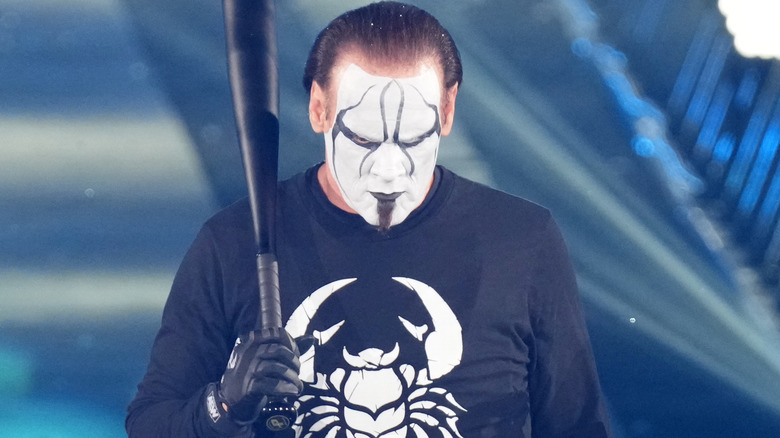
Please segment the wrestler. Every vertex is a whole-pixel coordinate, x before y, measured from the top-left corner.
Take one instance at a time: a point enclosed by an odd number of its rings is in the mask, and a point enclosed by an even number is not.
[[[571,264],[559,230],[547,208],[467,180],[436,164],[441,139],[451,132],[462,73],[458,52],[449,34],[434,17],[417,7],[395,2],[380,2],[350,11],[333,20],[316,39],[305,70],[304,85],[310,96],[309,117],[313,131],[324,134],[324,162],[279,184],[277,245],[284,330],[254,330],[258,307],[256,267],[248,202],[244,199],[217,214],[204,225],[184,259],[172,287],[147,372],[128,411],[127,428],[130,437],[261,437],[269,434],[255,419],[270,396],[295,399],[299,418],[279,436],[316,437],[472,437],[599,438],[611,435]]]

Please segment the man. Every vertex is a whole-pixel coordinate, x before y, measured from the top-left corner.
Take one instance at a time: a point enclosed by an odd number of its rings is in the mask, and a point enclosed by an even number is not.
[[[264,436],[270,434],[257,419],[270,397],[294,399],[300,415],[286,435],[306,437],[609,437],[609,428],[571,266],[557,226],[545,208],[466,180],[435,164],[440,138],[450,133],[462,73],[457,50],[449,35],[432,16],[413,6],[385,1],[344,13],[320,33],[307,62],[304,84],[310,95],[309,115],[312,128],[325,136],[325,162],[279,185],[277,243],[285,330],[253,330],[258,306],[255,261],[248,201],[244,199],[206,222],[177,273],[145,378],[128,410],[127,429],[131,437],[178,437]]]

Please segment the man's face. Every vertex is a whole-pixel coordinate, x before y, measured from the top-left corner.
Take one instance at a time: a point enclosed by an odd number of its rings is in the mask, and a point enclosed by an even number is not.
[[[325,135],[327,161],[331,172],[346,203],[370,224],[386,229],[403,221],[424,200],[432,181],[441,133],[439,106],[441,99],[441,85],[434,69],[423,67],[417,76],[396,78],[369,74],[354,63],[344,69],[338,86],[333,125]]]

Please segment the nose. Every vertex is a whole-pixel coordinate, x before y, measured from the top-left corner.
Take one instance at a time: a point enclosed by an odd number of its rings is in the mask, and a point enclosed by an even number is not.
[[[411,164],[409,159],[399,145],[392,143],[383,143],[373,154],[370,170],[370,173],[384,180],[389,181],[405,175],[411,171]]]

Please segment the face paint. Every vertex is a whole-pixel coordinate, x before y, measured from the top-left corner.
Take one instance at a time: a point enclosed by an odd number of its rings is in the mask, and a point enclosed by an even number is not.
[[[369,223],[384,230],[405,220],[411,212],[421,204],[430,188],[437,157],[441,128],[439,117],[440,84],[434,70],[429,68],[416,77],[396,78],[370,75],[355,64],[350,64],[344,71],[339,85],[334,125],[325,135],[326,153],[331,172],[346,203]]]

